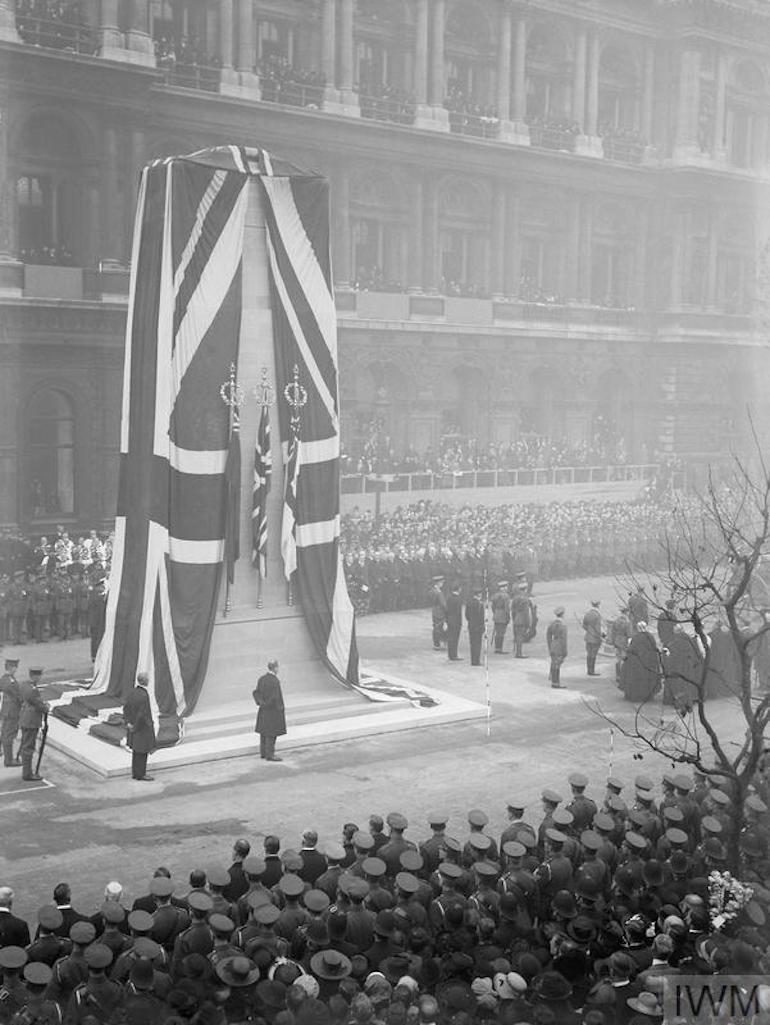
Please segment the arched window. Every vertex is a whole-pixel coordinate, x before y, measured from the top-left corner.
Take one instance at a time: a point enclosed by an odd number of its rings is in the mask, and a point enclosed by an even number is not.
[[[529,34],[526,52],[526,114],[528,122],[549,123],[567,118],[569,106],[569,78],[566,48],[562,39],[554,29],[536,25]]]
[[[618,204],[606,203],[597,210],[593,227],[591,299],[594,304],[616,308],[626,308],[632,304],[635,254],[633,232],[634,224],[633,211]]]
[[[33,520],[51,516],[72,515],[75,511],[74,449],[75,437],[75,415],[73,403],[67,395],[57,389],[46,389],[35,394],[27,408],[27,426],[25,472],[26,515]]]

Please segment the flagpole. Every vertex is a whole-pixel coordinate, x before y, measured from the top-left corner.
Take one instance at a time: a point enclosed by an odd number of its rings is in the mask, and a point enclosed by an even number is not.
[[[237,371],[235,362],[230,362],[229,379],[220,386],[220,395],[224,403],[228,406],[229,414],[228,453],[227,463],[228,477],[232,474],[231,459],[235,445],[240,446],[240,416],[239,409],[244,400],[244,391],[237,383]],[[230,587],[234,570],[234,554],[237,550],[238,533],[240,528],[239,515],[240,510],[231,508],[233,499],[232,488],[232,481],[228,479],[228,498],[225,529],[225,548],[226,576],[224,616],[227,616],[231,609]],[[240,465],[237,467],[237,484],[240,485]],[[235,541],[233,535],[235,529]]]
[[[252,508],[252,544],[255,567],[257,571],[257,588],[256,605],[259,610],[263,607],[262,582],[267,573],[267,525],[265,508],[272,475],[271,435],[269,416],[269,407],[275,403],[275,394],[269,380],[267,367],[262,366],[260,382],[254,386],[254,398],[259,411],[257,427]],[[254,497],[258,487],[260,491],[258,508],[254,506]],[[260,461],[261,479],[257,480],[258,460]],[[254,519],[256,514],[258,521],[255,526]],[[263,541],[263,527],[265,536]]]
[[[486,735],[487,739],[491,739],[491,690],[489,666],[489,586],[487,569],[485,565],[484,574],[484,659],[485,681],[486,723]]]
[[[284,471],[284,504],[283,515],[285,524],[287,515],[287,507],[291,508],[293,519],[290,530],[287,534],[282,523],[282,545],[284,560],[284,569],[287,582],[287,605],[294,606],[295,598],[292,579],[297,565],[296,546],[296,490],[300,460],[299,455],[301,423],[301,410],[307,402],[307,392],[300,382],[298,365],[294,364],[292,380],[287,383],[284,389],[284,396],[291,409],[291,415],[288,448],[288,457]],[[287,573],[287,554],[293,552],[293,568]]]

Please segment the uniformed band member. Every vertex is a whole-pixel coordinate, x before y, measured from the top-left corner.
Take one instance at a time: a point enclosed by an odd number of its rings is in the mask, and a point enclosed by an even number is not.
[[[275,755],[276,737],[286,735],[286,726],[284,702],[280,683],[277,673],[279,665],[277,660],[270,660],[267,666],[268,671],[259,678],[252,696],[259,709],[254,730],[260,735],[260,757],[264,760],[272,762],[281,762],[281,758]]]
[[[22,765],[19,757],[14,755],[13,749],[19,727],[19,722],[22,702],[19,683],[16,679],[16,673],[20,660],[16,658],[7,658],[5,662],[5,671],[0,680],[0,743],[2,747],[4,766],[9,767]]]
[[[42,668],[29,668],[29,679],[20,684],[20,696],[22,702],[19,721],[21,729],[21,744],[19,753],[22,769],[22,779],[26,781],[38,781],[43,778],[32,770],[32,764],[38,732],[48,711],[48,704],[39,693],[38,685],[43,673]]]
[[[591,600],[591,607],[584,615],[582,622],[586,652],[587,676],[599,676],[595,669],[597,656],[601,647],[604,634],[602,619],[599,609],[601,602],[597,600]]]
[[[499,654],[504,652],[504,639],[510,619],[510,600],[507,580],[499,580],[498,588],[491,601],[494,627],[494,651]]]
[[[148,690],[149,678],[146,673],[138,673],[136,680],[136,685],[124,704],[123,711],[127,732],[127,742],[132,751],[132,779],[139,781],[152,781],[154,777],[147,775],[146,771],[148,754],[154,750],[156,739]]]
[[[485,626],[485,610],[482,598],[483,590],[479,588],[474,590],[471,598],[466,605],[465,616],[468,628],[471,664],[473,666],[481,666],[481,649]]]
[[[560,668],[568,653],[568,636],[567,627],[564,621],[565,610],[563,606],[558,606],[554,611],[554,619],[547,628],[546,639],[550,660],[550,673],[549,677],[552,689],[564,689],[564,685],[560,684]]]

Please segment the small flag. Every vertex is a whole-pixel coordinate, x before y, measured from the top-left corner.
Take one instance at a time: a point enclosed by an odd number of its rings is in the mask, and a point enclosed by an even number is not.
[[[267,497],[270,489],[272,466],[269,414],[267,405],[262,405],[258,427],[255,448],[252,513],[252,564],[257,567],[260,577],[265,578],[267,573]]]
[[[300,449],[299,426],[298,420],[292,419],[285,472],[284,499],[281,545],[286,580],[290,581],[293,574],[297,567],[296,540],[297,492],[300,463]]]

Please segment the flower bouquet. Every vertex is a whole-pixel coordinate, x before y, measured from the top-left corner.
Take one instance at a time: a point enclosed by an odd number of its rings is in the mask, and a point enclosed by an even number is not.
[[[727,924],[734,920],[753,897],[753,892],[752,888],[738,881],[728,872],[711,871],[708,878],[709,892],[709,915],[712,928],[716,931],[722,931]]]

